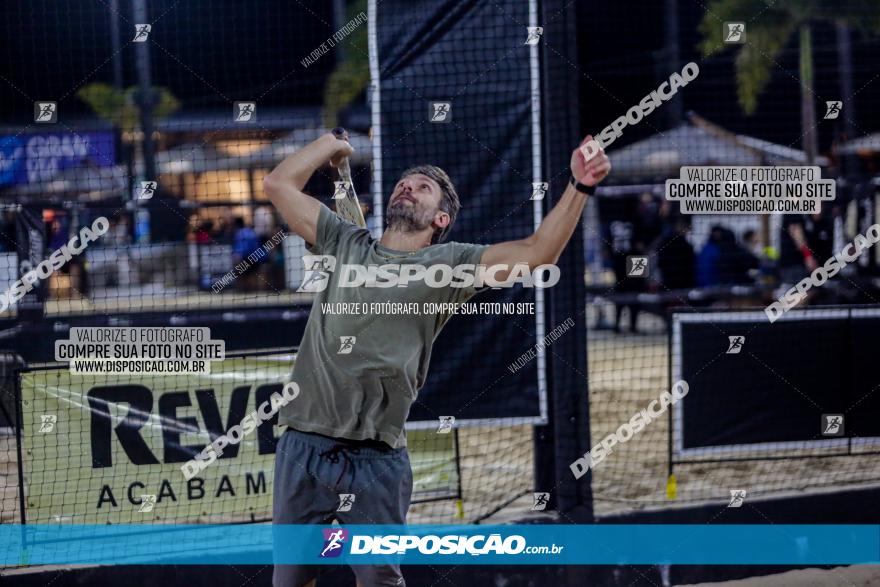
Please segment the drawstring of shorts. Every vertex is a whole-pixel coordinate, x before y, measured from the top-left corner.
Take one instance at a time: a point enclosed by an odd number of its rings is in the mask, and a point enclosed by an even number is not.
[[[352,461],[348,453],[356,454],[360,454],[358,447],[353,447],[337,443],[327,450],[319,454],[319,458],[326,458],[330,463],[335,464],[339,462],[341,454],[343,461],[343,467],[336,481],[335,488],[338,486]]]

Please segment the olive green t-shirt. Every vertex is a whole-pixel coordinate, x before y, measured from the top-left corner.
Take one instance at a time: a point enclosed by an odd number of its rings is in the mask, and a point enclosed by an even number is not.
[[[355,440],[372,439],[382,441],[395,448],[406,446],[404,427],[410,408],[426,379],[433,342],[452,314],[428,314],[421,311],[426,303],[462,303],[479,291],[473,287],[430,287],[424,279],[409,281],[405,287],[339,287],[343,274],[353,275],[343,264],[372,266],[417,264],[426,267],[443,264],[453,267],[464,264],[478,265],[487,246],[452,242],[428,246],[412,253],[391,250],[378,244],[368,231],[345,221],[322,205],[319,215],[316,242],[308,248],[312,254],[335,256],[335,269],[325,272],[327,286],[316,294],[291,377],[300,387],[300,396],[279,411],[279,424],[302,431]],[[370,308],[370,303],[409,304],[395,308],[420,308],[417,313],[350,311]]]

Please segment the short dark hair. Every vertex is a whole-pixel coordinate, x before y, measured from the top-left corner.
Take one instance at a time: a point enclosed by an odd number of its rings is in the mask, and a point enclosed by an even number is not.
[[[427,176],[438,184],[441,190],[441,196],[440,209],[449,215],[450,219],[449,223],[445,228],[436,230],[432,236],[431,244],[436,244],[444,241],[453,226],[461,206],[458,194],[453,183],[447,173],[442,169],[433,165],[418,165],[409,168],[402,173],[401,179],[414,174],[421,174]]]

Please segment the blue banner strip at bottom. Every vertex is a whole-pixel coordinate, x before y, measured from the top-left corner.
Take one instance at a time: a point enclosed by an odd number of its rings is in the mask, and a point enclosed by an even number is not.
[[[646,564],[718,565],[828,565],[880,563],[880,525],[506,525],[502,526],[438,525],[389,526],[381,525],[321,526],[254,524],[228,525],[0,525],[0,565],[77,564],[378,564],[391,562],[405,565],[436,564],[525,565],[623,565]]]

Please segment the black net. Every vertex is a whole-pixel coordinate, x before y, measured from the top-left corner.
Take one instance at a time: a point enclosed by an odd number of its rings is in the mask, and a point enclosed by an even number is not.
[[[415,481],[409,522],[519,521],[546,507],[568,522],[681,505],[724,504],[744,490],[748,500],[874,485],[874,381],[856,372],[875,316],[856,307],[880,303],[876,277],[880,253],[867,240],[877,215],[877,12],[865,2],[812,3],[799,14],[787,3],[714,2],[592,7],[560,2],[413,2],[236,3],[123,0],[62,6],[42,0],[4,6],[0,146],[0,349],[4,351],[0,431],[0,520],[100,522],[256,522],[271,518],[273,455],[279,431],[268,422],[195,483],[179,469],[201,447],[282,386],[301,344],[315,294],[307,292],[306,242],[282,219],[263,187],[267,173],[339,124],[350,134],[352,181],[373,238],[381,236],[390,196],[405,169],[424,163],[447,171],[462,203],[449,241],[488,244],[530,237],[560,198],[569,178],[569,156],[581,134],[592,133],[605,148],[615,168],[586,205],[582,222],[559,261],[560,283],[546,290],[519,286],[480,292],[440,333],[406,428]],[[55,341],[82,327],[206,327],[229,354],[206,374],[79,376],[55,363]],[[837,196],[814,213],[691,207],[667,198],[667,181],[707,186],[683,167],[816,168],[807,181],[760,180],[769,190],[833,184]],[[302,190],[333,209],[337,171],[321,160]],[[655,401],[681,378],[688,382],[688,396],[657,413]],[[614,450],[597,451],[590,475],[583,454],[615,434]],[[85,227],[97,235],[81,248]]]
[[[727,505],[742,490],[748,502],[876,484],[877,470],[868,457],[851,456],[872,449],[871,433],[857,423],[873,410],[870,390],[853,384],[850,331],[868,318],[814,311],[763,310],[798,284],[841,252],[845,258],[826,280],[822,269],[797,308],[878,303],[876,249],[855,251],[849,244],[876,222],[876,192],[871,177],[876,168],[876,148],[867,146],[878,122],[871,106],[879,89],[871,80],[879,42],[861,26],[870,20],[871,9],[857,1],[834,4],[839,23],[832,18],[832,3],[816,3],[806,21],[798,21],[788,4],[713,2],[705,6],[658,2],[635,17],[624,7],[609,7],[589,20],[597,34],[581,37],[582,92],[592,99],[582,112],[587,131],[598,135],[622,116],[607,148],[615,169],[585,213],[589,380],[592,444],[598,445],[612,434],[624,439],[594,468],[592,479],[596,516],[697,504]],[[687,179],[685,166],[809,167],[818,167],[811,183],[830,178],[837,188],[835,201],[822,201],[819,213],[734,213],[692,208],[666,197],[668,180]],[[682,378],[689,384],[688,396],[653,418],[644,411]],[[858,439],[826,432],[826,419],[840,413],[858,429]],[[625,17],[629,34],[622,38],[613,30]]]
[[[541,166],[532,159],[540,153],[540,129],[535,126],[538,106],[531,103],[532,82],[540,83],[531,45],[527,45],[529,20],[528,5],[465,7],[451,1],[418,7],[405,2],[381,2],[377,12],[378,82],[371,95],[372,110],[379,123],[372,128],[373,154],[382,161],[374,180],[377,208],[394,189],[402,173],[415,164],[432,164],[444,170],[455,184],[461,205],[449,241],[486,244],[526,237],[534,231],[534,214],[542,202],[532,200],[533,182],[547,181],[558,187],[567,176],[554,173],[543,180]],[[463,519],[475,521],[494,513],[508,518],[528,513],[535,489],[531,425],[546,419],[546,389],[545,356],[537,356],[535,343],[544,333],[545,300],[526,287],[482,292],[470,302],[478,314],[456,316],[445,328],[433,349],[431,373],[409,417],[436,421],[438,416],[454,416],[460,431]],[[450,519],[447,505],[435,504],[412,510],[434,520]],[[430,444],[436,441],[428,436],[417,440]],[[408,26],[416,19],[422,24],[416,27]]]
[[[255,409],[290,368],[309,313],[310,295],[295,293],[302,279],[303,241],[290,234],[262,191],[262,177],[286,155],[320,134],[325,91],[332,77],[340,77],[340,60],[332,54],[305,66],[300,62],[349,20],[329,4],[311,7],[272,1],[259,6],[114,1],[98,5],[15,4],[4,7],[4,38],[10,41],[1,73],[9,91],[2,92],[2,227],[3,348],[30,366],[55,361],[54,343],[76,327],[206,327],[240,357],[216,363],[213,375],[71,375],[66,366],[4,377],[2,521],[129,522],[160,520],[184,522],[270,519],[274,437],[267,424],[218,470],[219,477],[198,488],[184,478],[179,466],[238,419],[241,408]],[[13,388],[19,381],[24,497],[19,490]],[[118,387],[113,399],[89,399],[102,386]],[[16,290],[15,283],[49,260],[35,280]],[[152,495],[159,507],[139,511],[143,495]],[[323,189],[330,180],[329,169],[321,169],[314,181]],[[120,438],[115,428],[128,414],[130,432]],[[272,362],[259,354],[267,349],[287,349]]]
[[[367,1],[309,4],[270,2],[258,6],[123,0],[102,5],[60,7],[43,2],[6,8],[7,37],[19,39],[2,74],[13,91],[3,93],[2,254],[3,290],[58,251],[59,267],[4,307],[5,348],[23,358],[30,368],[9,380],[5,432],[15,432],[14,383],[19,388],[24,496],[20,498],[15,438],[5,436],[3,521],[98,523],[262,521],[271,518],[273,457],[279,433],[274,418],[194,479],[186,479],[180,467],[278,389],[296,358],[314,297],[300,287],[308,279],[305,242],[288,226],[265,194],[263,179],[278,164],[339,124],[350,132],[352,180],[374,237],[381,233],[389,195],[402,171],[415,164],[436,164],[451,175],[463,206],[448,240],[487,244],[529,236],[548,203],[532,197],[542,181],[559,193],[569,177],[566,164],[549,170],[542,154],[541,72],[537,4],[467,8],[451,3],[430,7],[387,1],[370,9],[379,23],[370,30]],[[550,315],[545,292],[519,287],[485,292],[470,302],[475,314],[454,317],[435,343],[428,377],[410,411],[407,434],[414,481],[410,522],[452,522],[514,519],[530,513],[535,491],[553,493],[555,480],[536,487],[533,430],[548,421],[548,342],[573,328],[576,315]],[[55,341],[68,339],[73,328],[210,328],[212,339],[224,341],[227,359],[213,363],[210,374],[74,374],[56,363]],[[322,161],[303,190],[331,207],[337,172]],[[96,234],[81,252],[64,255],[86,227]]]

